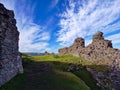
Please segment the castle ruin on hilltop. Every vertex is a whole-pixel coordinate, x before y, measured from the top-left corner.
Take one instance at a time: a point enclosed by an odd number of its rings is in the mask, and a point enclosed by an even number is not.
[[[85,47],[85,41],[84,39],[80,37],[76,39],[75,40],[73,44],[74,45],[69,46],[71,47],[67,47],[60,49],[59,50],[59,55],[63,55],[70,54],[76,56],[84,57],[87,60],[91,61],[95,61],[100,62],[109,61],[108,65],[112,65],[113,67],[113,62],[116,63],[115,67],[118,68],[120,68],[120,50],[116,49],[115,50],[112,46],[112,44],[111,40],[108,40],[104,39],[103,34],[102,32],[98,32],[97,34],[93,35],[93,38],[92,43]]]
[[[108,75],[104,77],[111,79],[110,80],[114,83],[114,90],[119,90],[120,88],[120,50],[116,49],[115,50],[112,46],[112,44],[111,40],[108,40],[104,39],[103,34],[102,32],[98,32],[97,34],[93,35],[93,38],[92,43],[85,47],[85,41],[84,39],[80,37],[76,39],[75,39],[74,43],[70,47],[66,47],[61,49],[59,49],[59,55],[66,55],[68,54],[80,57],[82,57],[86,60],[90,61],[91,62],[101,63],[101,64],[109,66],[111,68],[111,72],[106,74]],[[93,77],[94,76],[99,77],[98,73],[94,73]],[[99,81],[97,82],[101,82],[102,79],[95,79]]]

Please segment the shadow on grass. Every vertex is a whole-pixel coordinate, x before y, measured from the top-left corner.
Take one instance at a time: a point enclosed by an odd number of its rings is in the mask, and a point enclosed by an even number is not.
[[[40,62],[34,61],[30,58],[32,57],[27,56],[23,58],[24,74],[18,75],[7,83],[0,88],[0,90],[101,90],[101,88],[96,85],[97,82],[90,73],[85,69],[87,68],[80,65],[77,66],[82,67],[81,69],[72,71],[73,72],[68,72],[68,69],[71,64],[72,66],[72,63],[67,63],[56,61],[38,61]],[[94,66],[89,66],[92,67],[96,68],[107,67],[105,66],[96,66],[92,65]]]

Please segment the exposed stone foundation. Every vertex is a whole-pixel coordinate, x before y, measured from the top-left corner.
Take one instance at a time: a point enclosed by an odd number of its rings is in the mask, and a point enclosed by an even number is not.
[[[0,86],[7,82],[8,81],[12,78],[18,73],[22,73],[23,71],[23,69],[20,54],[19,56],[18,48],[19,32],[17,30],[16,24],[16,20],[14,19],[14,15],[13,11],[7,10],[1,3],[0,6]]]

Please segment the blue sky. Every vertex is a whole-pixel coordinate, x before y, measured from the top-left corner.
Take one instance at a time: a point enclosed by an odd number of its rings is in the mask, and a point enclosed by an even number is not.
[[[98,31],[102,31],[103,32],[106,39],[108,39],[112,40],[113,44],[114,47],[120,49],[120,0],[18,0],[0,0],[0,2],[4,4],[6,8],[11,9],[9,10],[14,10],[16,21],[17,19],[17,26],[20,33],[19,48],[20,52],[42,52],[46,51],[53,52],[57,52],[59,48],[66,47],[64,46],[69,46],[73,43],[74,39],[78,37],[82,37],[85,38],[86,44],[87,45],[91,42],[92,38],[92,35],[98,32]]]

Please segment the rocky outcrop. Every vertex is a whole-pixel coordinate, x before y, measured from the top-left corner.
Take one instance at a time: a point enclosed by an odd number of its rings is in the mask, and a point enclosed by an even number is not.
[[[16,20],[14,19],[14,15],[13,11],[7,10],[1,3],[0,6],[0,86],[7,82],[8,81],[18,73],[22,73],[23,71],[22,63],[21,60],[21,56],[19,55],[18,48],[19,32],[17,30],[16,24]]]
[[[78,39],[75,40],[73,45],[72,46],[61,49],[59,49],[59,55],[71,54],[75,56],[78,56],[83,57],[87,60],[91,61],[92,62],[102,63],[102,64],[110,66],[110,67],[112,70],[111,74],[109,74],[109,76],[113,81],[117,87],[114,88],[120,88],[120,75],[119,77],[120,73],[120,50],[116,49],[115,50],[112,46],[112,41],[110,40],[105,40],[103,36],[103,33],[101,32],[96,33],[98,34],[93,35],[93,39],[92,43],[85,47],[84,44],[84,39],[82,39],[82,38],[78,40]],[[117,90],[119,89],[114,89]],[[114,79],[115,78],[117,79]]]

